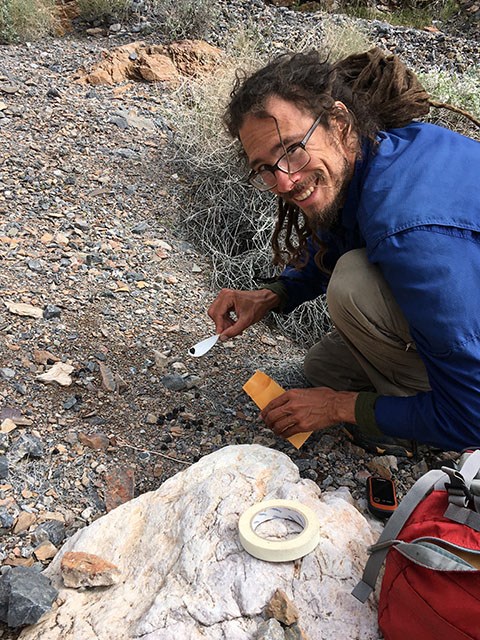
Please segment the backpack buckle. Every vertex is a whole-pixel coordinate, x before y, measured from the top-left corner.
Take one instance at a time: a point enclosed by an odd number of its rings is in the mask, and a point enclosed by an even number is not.
[[[446,473],[450,478],[450,482],[445,482],[445,488],[449,495],[449,502],[459,506],[467,506],[473,499],[473,495],[460,472],[454,469],[447,467],[442,467],[442,471]]]

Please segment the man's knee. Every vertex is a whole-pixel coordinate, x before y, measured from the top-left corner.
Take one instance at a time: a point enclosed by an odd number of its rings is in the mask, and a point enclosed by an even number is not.
[[[377,276],[377,268],[368,261],[365,249],[356,249],[348,252],[339,258],[331,277],[327,290],[327,303],[330,315],[334,323],[338,323],[348,310],[361,308],[366,301],[370,299],[369,291],[371,291]]]
[[[328,387],[341,390],[343,387],[338,385],[336,368],[333,367],[331,362],[328,357],[323,357],[320,349],[315,344],[308,352],[305,358],[303,366],[304,374],[309,383],[314,387]]]
[[[311,384],[315,386],[316,384],[315,380],[319,371],[319,366],[318,362],[316,358],[316,351],[315,347],[310,348],[305,357],[303,365],[304,374],[307,379]]]
[[[333,331],[324,335],[320,341],[310,348],[305,358],[304,365],[304,373],[311,385],[319,387],[324,386],[337,390],[360,390],[369,385],[369,381],[361,367],[349,348],[337,332]]]

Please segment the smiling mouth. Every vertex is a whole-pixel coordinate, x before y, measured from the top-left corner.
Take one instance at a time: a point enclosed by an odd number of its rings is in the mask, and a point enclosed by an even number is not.
[[[311,187],[310,187],[301,193],[295,196],[295,200],[299,201],[303,201],[307,199],[314,191],[315,189],[315,185]]]
[[[302,202],[311,196],[318,184],[320,177],[318,176],[314,183],[306,188],[302,191],[291,194],[292,199],[298,202]]]

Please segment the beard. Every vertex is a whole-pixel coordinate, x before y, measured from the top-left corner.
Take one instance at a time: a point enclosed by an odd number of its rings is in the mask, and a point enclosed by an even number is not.
[[[320,171],[314,172],[315,185],[317,189],[328,189],[331,194],[331,200],[323,206],[313,204],[302,209],[294,199],[295,190],[279,197],[279,214],[272,239],[272,245],[274,253],[274,264],[278,266],[284,266],[288,264],[300,269],[305,265],[308,254],[307,244],[308,236],[324,247],[323,254],[326,246],[321,240],[322,232],[334,232],[341,223],[342,211],[355,167],[348,162],[347,157],[343,156],[342,166],[336,177],[328,186],[321,186],[326,182],[324,173]],[[297,236],[298,243],[295,247],[295,240],[292,236],[292,232]],[[304,189],[306,185],[300,186],[300,190]],[[302,214],[303,222],[298,219]],[[297,185],[297,194],[299,189]]]
[[[342,170],[336,178],[333,184],[329,189],[333,192],[333,197],[332,201],[322,207],[313,207],[304,209],[300,208],[308,222],[308,225],[312,232],[323,231],[330,231],[338,225],[341,219],[342,208],[345,201],[348,189],[353,173],[352,168],[344,156]],[[323,174],[319,172],[317,183],[317,188],[323,189],[322,182],[325,180]]]

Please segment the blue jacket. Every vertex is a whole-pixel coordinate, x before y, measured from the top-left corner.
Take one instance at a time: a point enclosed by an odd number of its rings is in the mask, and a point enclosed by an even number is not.
[[[380,396],[375,405],[375,418],[380,429],[386,434],[434,444],[446,449],[459,449],[480,443],[480,143],[441,127],[423,123],[413,123],[405,127],[379,133],[377,150],[373,154],[366,149],[356,166],[342,214],[342,224],[335,231],[321,236],[329,248],[325,260],[330,269],[342,254],[354,248],[365,247],[370,261],[378,265],[408,321],[411,334],[428,373],[431,390],[409,397]],[[317,268],[313,259],[316,250],[311,241],[309,261],[302,270],[286,267],[280,278],[288,294],[287,312],[300,304],[325,292],[329,277]]]

